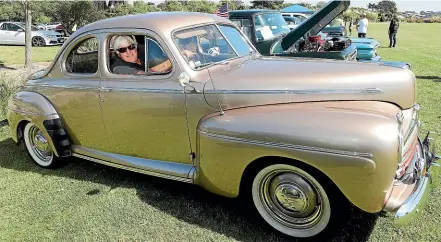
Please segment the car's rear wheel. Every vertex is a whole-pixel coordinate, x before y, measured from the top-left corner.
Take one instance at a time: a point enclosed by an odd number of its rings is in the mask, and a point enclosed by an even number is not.
[[[258,212],[261,216],[270,226],[286,235],[298,238],[319,238],[333,236],[335,232],[335,226],[340,224],[345,216],[339,217],[349,210],[342,198],[332,190],[328,190],[314,177],[306,171],[291,165],[283,164],[274,164],[266,167],[259,171],[252,181],[252,200]]]
[[[29,154],[35,163],[40,166],[46,168],[53,168],[57,166],[59,162],[53,151],[51,149],[48,141],[42,132],[35,124],[31,123],[27,123],[25,127],[23,132],[23,136],[27,150]]]
[[[32,46],[34,46],[39,47],[44,46],[46,45],[45,41],[42,37],[38,36],[36,36],[32,38]]]

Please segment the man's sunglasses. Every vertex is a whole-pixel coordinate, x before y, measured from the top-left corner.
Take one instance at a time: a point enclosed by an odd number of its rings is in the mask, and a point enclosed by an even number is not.
[[[132,50],[136,49],[137,45],[136,44],[132,44],[126,47],[116,49],[119,51],[117,52],[124,53],[128,50],[126,49]]]

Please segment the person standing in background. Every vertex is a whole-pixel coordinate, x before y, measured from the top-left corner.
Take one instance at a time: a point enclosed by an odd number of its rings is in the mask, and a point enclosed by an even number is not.
[[[349,36],[353,35],[352,34],[353,20],[354,19],[350,18],[349,23]]]
[[[388,32],[389,36],[390,44],[389,43],[389,48],[395,48],[396,44],[396,35],[398,31],[399,26],[399,22],[396,16],[393,16],[393,17],[390,23]]]
[[[365,13],[362,13],[361,16],[361,18],[357,25],[358,35],[359,38],[365,38],[367,34],[368,26],[368,21]]]

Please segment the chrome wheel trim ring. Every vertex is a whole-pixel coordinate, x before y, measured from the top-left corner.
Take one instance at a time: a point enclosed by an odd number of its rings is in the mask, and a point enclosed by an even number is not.
[[[51,165],[54,158],[54,155],[49,146],[48,142],[42,133],[35,124],[29,123],[25,126],[24,134],[24,138],[26,146],[31,156],[35,162],[42,166],[47,166]]]
[[[296,237],[311,237],[323,231],[329,223],[330,219],[331,211],[329,199],[324,189],[315,178],[304,171],[293,166],[282,164],[268,166],[260,171],[256,176],[253,182],[252,189],[252,195],[253,201],[262,218],[274,228],[285,234]]]

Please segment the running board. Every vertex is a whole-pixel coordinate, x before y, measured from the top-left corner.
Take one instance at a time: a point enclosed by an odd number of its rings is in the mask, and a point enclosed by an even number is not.
[[[178,181],[188,183],[193,183],[193,177],[196,170],[195,167],[190,164],[177,163],[173,162],[159,161],[140,158],[121,155],[98,151],[96,150],[97,156],[93,155],[95,150],[77,146],[74,145],[73,150],[74,151],[73,156],[79,158],[117,168],[153,176]],[[92,157],[100,157],[100,159]]]

